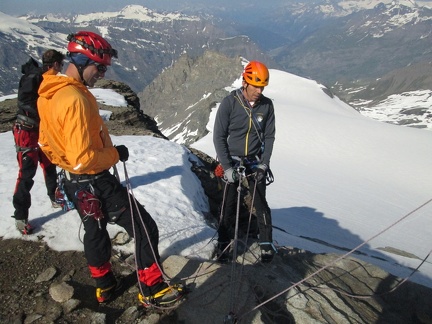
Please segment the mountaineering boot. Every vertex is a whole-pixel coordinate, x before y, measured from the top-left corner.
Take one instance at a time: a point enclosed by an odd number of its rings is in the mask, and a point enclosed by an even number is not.
[[[261,250],[261,262],[266,263],[272,262],[274,254],[273,250],[267,250],[269,251]]]
[[[111,300],[115,293],[120,289],[122,285],[121,281],[116,281],[115,283],[108,287],[104,288],[99,288],[101,287],[96,288],[96,298],[99,304],[100,303],[105,303]]]
[[[122,285],[122,281],[121,280],[117,280],[112,272],[109,272],[108,274],[100,278],[97,278],[96,281],[97,288],[96,289],[96,298],[99,303],[104,303],[112,299],[116,292],[120,289]]]
[[[229,250],[230,250],[228,242],[218,242],[216,249],[216,257],[218,262],[223,263],[227,263],[229,260]]]
[[[268,263],[272,261],[274,256],[275,251],[273,247],[273,244],[269,243],[261,243],[261,262],[266,263]]]
[[[96,288],[96,298],[99,303],[104,303],[108,301],[112,296],[115,290],[116,285],[115,284],[111,286],[106,288]]]
[[[51,200],[51,204],[53,208],[62,208],[61,204],[55,201],[56,200]]]
[[[182,284],[177,284],[171,285],[165,284],[166,287],[154,294],[150,296],[144,296],[140,293],[138,294],[138,298],[142,305],[147,308],[148,307],[156,306],[163,307],[167,307],[172,305],[183,297],[186,292]]]
[[[15,220],[16,227],[21,234],[26,235],[32,234],[33,230],[32,226],[28,223],[28,220]]]

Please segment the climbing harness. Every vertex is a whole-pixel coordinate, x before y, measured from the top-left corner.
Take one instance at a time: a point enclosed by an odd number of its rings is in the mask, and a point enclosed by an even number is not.
[[[17,115],[17,121],[16,122],[13,128],[13,132],[15,137],[15,149],[17,153],[22,153],[23,155],[29,152],[34,151],[38,151],[40,147],[36,146],[30,147],[19,146],[17,143],[22,141],[16,137],[22,136],[21,131],[31,132],[35,132],[38,128],[37,123],[36,125],[28,123],[25,123],[18,118],[18,116],[22,115]],[[31,120],[31,118],[25,117],[27,116],[21,116],[24,118]]]
[[[17,118],[15,124],[17,126],[21,129],[21,128],[28,131],[30,130],[33,131],[37,131],[39,126],[39,123],[35,120],[34,119],[27,116],[21,114],[17,114]]]

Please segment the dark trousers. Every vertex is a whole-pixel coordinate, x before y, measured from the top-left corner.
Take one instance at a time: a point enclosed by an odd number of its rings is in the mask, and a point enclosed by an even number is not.
[[[157,225],[153,219],[143,206],[131,197],[130,197],[133,209],[133,218],[132,220],[129,199],[129,194],[126,188],[118,181],[116,177],[108,172],[105,172],[103,176],[89,182],[82,182],[82,183],[66,180],[64,187],[67,196],[75,205],[82,220],[85,231],[84,238],[84,248],[85,256],[90,267],[98,268],[109,262],[111,255],[111,241],[106,227],[110,219],[116,218],[115,223],[124,228],[129,235],[135,238],[136,246],[136,260],[138,265],[138,269],[144,269],[151,266],[155,262],[159,262],[160,257],[158,251],[159,233]],[[84,214],[77,199],[77,193],[81,190],[89,190],[90,185],[93,187],[94,193],[101,203],[101,209],[104,217],[99,222],[92,217]],[[146,227],[149,238],[149,240],[145,231]]]
[[[56,166],[50,162],[44,153],[38,148],[38,131],[30,131],[22,129],[17,125],[13,127],[13,132],[16,148],[17,146],[17,159],[19,170],[13,197],[13,205],[15,209],[14,216],[16,220],[27,220],[29,215],[29,209],[31,205],[31,198],[30,191],[33,187],[34,181],[33,179],[36,173],[37,169],[39,163],[43,171],[48,196],[53,202],[55,199],[55,193],[57,186],[57,177]]]
[[[218,242],[228,242],[235,237],[235,227],[237,211],[238,190],[238,181],[232,184],[228,183],[225,184],[225,204],[220,208],[223,208],[222,219],[219,225],[218,234]],[[266,188],[265,179],[256,185],[255,196],[254,201],[255,213],[257,220],[259,231],[259,238],[260,242],[272,242],[272,231],[271,212],[266,200]],[[248,176],[248,188],[251,198],[254,193],[255,181],[252,176]]]

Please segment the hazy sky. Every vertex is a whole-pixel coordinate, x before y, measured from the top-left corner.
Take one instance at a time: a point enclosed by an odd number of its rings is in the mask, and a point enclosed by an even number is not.
[[[182,1],[178,2],[171,0],[94,0],[90,1],[86,0],[61,1],[56,0],[0,0],[0,11],[10,15],[18,15],[27,13],[68,12],[80,13],[98,11],[115,11],[120,9],[129,4],[139,4],[152,9],[164,9],[172,8],[173,10],[177,10]],[[198,0],[194,0],[191,2],[195,2]]]
[[[154,10],[179,11],[185,9],[197,9],[213,7],[221,8],[225,7],[224,11],[230,8],[242,9],[253,8],[256,10],[268,9],[293,0],[269,0],[268,2],[245,0],[219,0],[211,2],[210,0],[90,0],[75,0],[71,1],[51,0],[0,0],[0,11],[6,14],[13,15],[19,15],[29,13],[33,13],[42,14],[50,12],[67,13],[84,13],[106,11],[117,11],[130,4],[139,4]],[[432,4],[432,0],[417,0],[416,2],[421,5],[428,4]],[[313,1],[311,0],[300,0],[305,3]],[[388,2],[391,0],[382,0]]]
[[[229,8],[234,8],[238,10],[247,9],[251,9],[257,11],[274,8],[278,4],[283,4],[287,0],[271,0],[272,6],[268,6],[266,2],[243,0],[217,0],[217,2],[208,0],[90,0],[75,0],[71,1],[53,0],[0,0],[0,11],[6,14],[13,15],[20,15],[28,13],[44,14],[49,12],[52,13],[83,13],[107,11],[117,11],[130,4],[138,4],[154,10],[175,11],[192,11],[206,9],[212,12],[215,7],[224,11],[229,11]],[[312,0],[301,0],[305,2]]]
[[[175,11],[185,7],[188,8],[195,6],[192,4],[206,4],[208,0],[188,0],[186,1],[178,0],[95,0],[90,1],[86,0],[60,1],[61,0],[0,0],[0,11],[10,15],[19,15],[29,13],[36,13],[41,14],[49,12],[63,12],[81,13],[107,11],[116,11],[130,4],[137,4],[142,5],[151,9],[155,9],[171,11]],[[232,0],[218,0],[218,4],[223,5],[232,4]],[[236,4],[239,5],[244,0],[237,0]],[[281,0],[272,0],[276,2]]]

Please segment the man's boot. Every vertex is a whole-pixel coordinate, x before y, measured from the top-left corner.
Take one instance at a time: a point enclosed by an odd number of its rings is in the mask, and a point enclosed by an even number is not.
[[[32,234],[33,230],[32,226],[28,222],[28,220],[16,220],[15,222],[17,230],[20,231],[21,234],[26,235]]]

